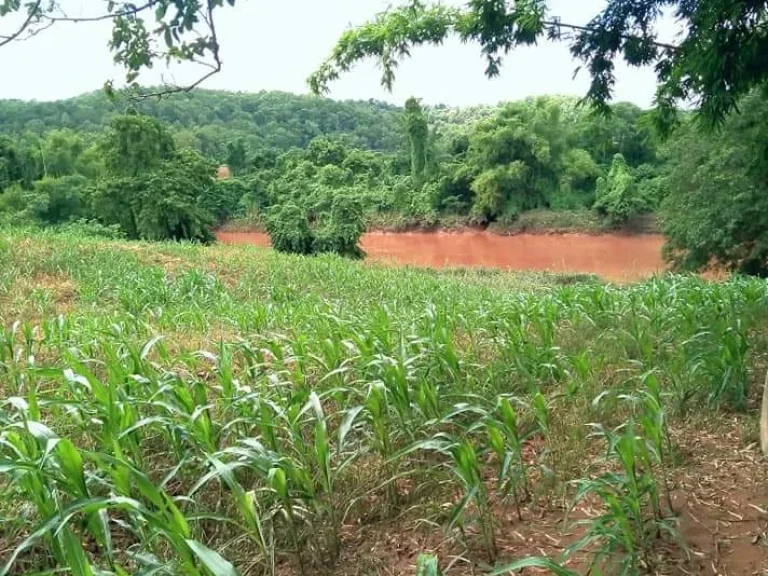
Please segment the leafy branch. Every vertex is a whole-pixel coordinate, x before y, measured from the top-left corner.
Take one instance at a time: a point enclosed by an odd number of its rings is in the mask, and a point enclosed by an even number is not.
[[[114,60],[126,68],[126,80],[137,97],[163,96],[173,93],[190,91],[221,70],[220,44],[216,28],[215,11],[224,5],[224,0],[148,0],[141,4],[111,1],[107,3],[105,12],[86,15],[74,15],[66,13],[57,0],[44,4],[42,0],[37,0],[26,5],[27,17],[11,35],[0,35],[0,47],[15,41],[27,39],[54,25],[64,23],[87,23],[113,21],[113,28],[109,46],[114,54]],[[163,59],[167,61],[188,62],[203,66],[206,70],[199,78],[187,84],[164,83],[162,89],[151,93],[141,93],[136,81],[143,69],[152,68],[155,61]],[[4,0],[0,5],[0,18],[22,10],[21,0]],[[112,83],[108,82],[106,86],[108,92],[113,92]],[[228,5],[233,6],[236,0],[226,0]],[[157,24],[154,28],[147,28],[150,22]],[[161,43],[165,43],[165,49],[158,48]]]

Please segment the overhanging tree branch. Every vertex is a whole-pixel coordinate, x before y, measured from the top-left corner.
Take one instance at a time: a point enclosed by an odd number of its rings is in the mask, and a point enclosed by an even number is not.
[[[106,12],[87,15],[73,15],[64,11],[59,0],[31,0],[22,8],[22,0],[0,0],[0,17],[27,9],[25,20],[11,35],[0,35],[0,47],[15,41],[25,40],[56,24],[67,22],[75,24],[108,21],[113,23],[112,35],[109,46],[114,55],[115,62],[125,67],[127,85],[134,90],[134,95],[140,91],[136,80],[141,72],[152,67],[157,60],[188,62],[203,66],[208,70],[195,81],[183,86],[168,85],[161,91],[139,95],[139,97],[155,96],[190,91],[221,71],[220,46],[215,23],[215,11],[226,4],[223,0],[142,0],[138,3],[122,0],[111,0]],[[233,6],[237,0],[227,0],[226,5]],[[107,91],[112,92],[112,82],[106,84]],[[159,48],[163,43],[167,46],[167,50]]]
[[[541,22],[545,28],[552,30],[558,30],[561,28],[583,32],[592,33],[599,33],[603,30],[599,27],[591,26],[586,26],[564,23],[557,20],[546,20]],[[625,34],[619,34],[618,37],[624,40],[641,40],[650,44],[650,45],[670,51],[676,51],[679,47],[676,45],[660,42],[647,37]]]
[[[210,32],[207,44],[212,56],[213,62],[208,62],[195,58],[191,58],[190,61],[209,68],[208,72],[200,77],[194,82],[185,86],[171,85],[165,85],[163,90],[147,93],[140,93],[135,95],[136,98],[143,99],[154,97],[160,98],[171,94],[183,92],[189,92],[203,83],[211,77],[220,72],[222,68],[222,62],[220,56],[220,47],[217,34],[214,15],[215,0],[207,0],[207,6],[205,11],[200,13],[202,19],[206,24]]]
[[[93,22],[108,20],[127,16],[136,15],[144,11],[153,7],[159,3],[159,0],[149,0],[147,3],[111,13],[108,13],[96,16],[78,16],[70,17],[65,14],[61,16],[53,16],[48,14],[44,14],[44,18],[52,22],[70,22],[74,23]]]
[[[28,13],[27,17],[17,30],[12,34],[8,36],[0,36],[0,48],[20,38],[33,22],[35,19],[40,17],[42,0],[38,0],[28,9]]]

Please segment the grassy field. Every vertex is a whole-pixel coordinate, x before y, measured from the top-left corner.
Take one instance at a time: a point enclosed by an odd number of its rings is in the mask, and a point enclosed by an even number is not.
[[[344,575],[505,573],[528,564],[559,574],[755,574],[768,567],[764,551],[768,493],[765,462],[758,456],[756,403],[766,369],[768,288],[763,281],[739,279],[717,284],[675,276],[619,288],[589,277],[460,270],[438,272],[354,263],[331,257],[287,257],[259,248],[109,242],[63,235],[3,233],[0,248],[0,574],[179,574],[190,575],[333,574]]]

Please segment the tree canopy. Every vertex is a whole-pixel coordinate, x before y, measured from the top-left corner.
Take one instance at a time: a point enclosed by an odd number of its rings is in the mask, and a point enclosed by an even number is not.
[[[345,32],[328,58],[308,80],[314,93],[327,92],[329,84],[363,58],[375,58],[383,69],[382,84],[391,88],[399,62],[410,56],[412,48],[427,44],[441,44],[449,35],[480,45],[489,77],[499,74],[504,56],[518,46],[533,44],[544,38],[566,42],[592,79],[586,98],[604,112],[614,92],[616,60],[621,59],[634,66],[653,65],[658,83],[656,98],[659,126],[673,126],[680,103],[694,102],[703,120],[710,124],[721,124],[743,96],[755,88],[765,88],[768,69],[768,6],[761,0],[611,0],[585,24],[565,22],[549,10],[547,0],[468,0],[461,8],[431,1],[408,0],[405,4],[384,11],[365,24]],[[234,6],[237,0],[148,0],[139,4],[118,0],[103,0],[92,14],[69,16],[61,0],[0,0],[0,46],[30,38],[61,22],[86,22],[111,21],[114,29],[108,43],[116,62],[125,68],[127,84],[142,96],[188,91],[221,70],[220,41],[216,27],[216,14],[226,6]],[[192,62],[202,67],[199,79],[185,86],[169,85],[142,91],[137,83],[140,73],[158,62]],[[659,39],[658,25],[663,17],[673,18],[680,29],[676,39]]]
[[[250,95],[200,91],[160,101],[111,102],[102,93],[50,104],[0,101],[0,222],[58,225],[84,218],[118,228],[126,237],[211,239],[211,228],[228,220],[250,218],[271,231],[275,244],[302,253],[332,251],[357,256],[356,241],[368,223],[379,221],[394,226],[432,226],[454,217],[476,225],[512,225],[520,214],[532,209],[589,211],[594,201],[596,180],[608,172],[614,154],[623,154],[632,179],[658,177],[663,167],[658,158],[658,144],[645,126],[646,113],[630,104],[617,105],[611,117],[595,117],[568,98],[549,97],[465,110],[426,106],[413,97],[403,109],[374,102],[346,102],[266,93]],[[653,211],[664,194],[662,186],[652,202],[633,197],[633,212]],[[216,164],[228,164],[230,179],[214,181]]]
[[[437,226],[454,223],[495,227],[505,231],[531,228],[529,222],[543,211],[559,219],[561,229],[602,230],[647,220],[642,214],[660,213],[669,242],[668,256],[681,268],[699,268],[712,262],[761,275],[768,267],[763,230],[765,133],[763,126],[766,96],[758,91],[741,100],[742,114],[729,114],[721,130],[708,134],[696,129],[689,114],[666,140],[659,139],[651,126],[650,113],[628,103],[613,104],[610,116],[594,115],[572,98],[542,97],[499,105],[459,109],[427,106],[412,98],[404,109],[379,103],[347,102],[266,93],[251,95],[198,91],[157,102],[116,103],[99,94],[53,103],[0,102],[0,225],[77,226],[83,219],[99,235],[116,233],[131,238],[212,240],[214,228],[232,219],[268,229],[277,248],[304,253],[335,252],[358,257],[357,241],[367,225],[392,228]],[[216,180],[217,165],[228,164],[227,180]]]
[[[533,44],[543,38],[568,42],[572,53],[591,76],[591,84],[586,97],[597,108],[604,111],[613,94],[616,60],[622,58],[632,66],[651,65],[656,71],[658,83],[656,102],[662,126],[670,126],[680,104],[693,100],[706,123],[721,123],[742,97],[755,87],[765,87],[768,70],[768,5],[761,0],[608,0],[604,8],[585,25],[563,22],[549,11],[546,0],[470,0],[462,7],[458,8],[439,3],[414,0],[381,13],[368,23],[345,32],[329,57],[309,80],[312,88],[317,94],[328,90],[329,83],[351,69],[356,62],[369,57],[376,59],[383,70],[382,84],[391,88],[398,64],[410,55],[413,48],[426,44],[440,45],[449,35],[479,44],[487,63],[486,73],[491,77],[499,74],[504,56],[516,47]],[[672,42],[659,41],[657,24],[666,15],[672,15],[683,33]]]
[[[666,249],[668,255],[679,268],[693,270],[713,264],[751,274],[768,275],[768,128],[765,122],[768,106],[767,99],[755,93],[740,103],[742,113],[728,118],[721,131],[704,139],[688,125],[680,129],[675,146],[671,148],[669,183],[671,191],[663,206],[663,229],[668,238]]]

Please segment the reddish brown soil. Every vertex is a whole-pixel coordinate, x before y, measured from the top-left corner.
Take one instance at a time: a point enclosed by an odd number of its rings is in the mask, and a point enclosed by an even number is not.
[[[511,236],[503,236],[481,231],[468,231],[460,233],[428,232],[385,233],[376,232],[363,235],[361,246],[372,260],[440,268],[461,266],[499,268],[513,270],[543,270],[568,273],[592,273],[613,281],[629,281],[645,278],[665,269],[661,253],[664,238],[659,235],[627,235],[609,234],[597,236],[580,234],[548,235],[523,234]],[[218,239],[225,243],[270,246],[267,234],[257,232],[218,232]]]
[[[731,431],[687,431],[683,436],[681,444],[687,447],[689,463],[676,474],[675,504],[681,517],[680,530],[690,554],[690,562],[678,551],[676,565],[680,573],[737,576],[766,575],[768,571],[768,463],[760,454],[756,445],[744,446],[740,439],[742,434],[737,421]]]
[[[672,431],[673,442],[682,460],[671,474],[674,514],[681,540],[666,538],[656,541],[650,558],[652,565],[643,573],[658,576],[755,576],[768,574],[768,463],[754,444],[745,446],[743,423],[736,419],[711,429],[697,423]],[[475,576],[489,569],[478,533],[469,526],[464,543],[445,535],[438,526],[415,515],[406,506],[399,517],[379,522],[372,517],[344,527],[341,557],[333,566],[309,570],[310,576],[390,576],[413,575],[419,553],[437,553],[444,576]],[[583,534],[584,528],[574,523],[579,520],[586,520],[601,513],[600,504],[588,500],[566,516],[567,502],[525,506],[520,521],[513,506],[494,500],[499,565],[530,556],[546,556],[555,560]],[[587,550],[569,558],[565,565],[577,573],[585,573]],[[449,506],[459,494],[432,492],[435,507]],[[295,576],[297,571],[290,560],[284,559],[277,570],[282,576]],[[404,483],[399,485],[401,495],[417,487]],[[550,574],[546,570],[528,569],[522,574]],[[376,509],[376,502],[366,503],[366,509]]]

